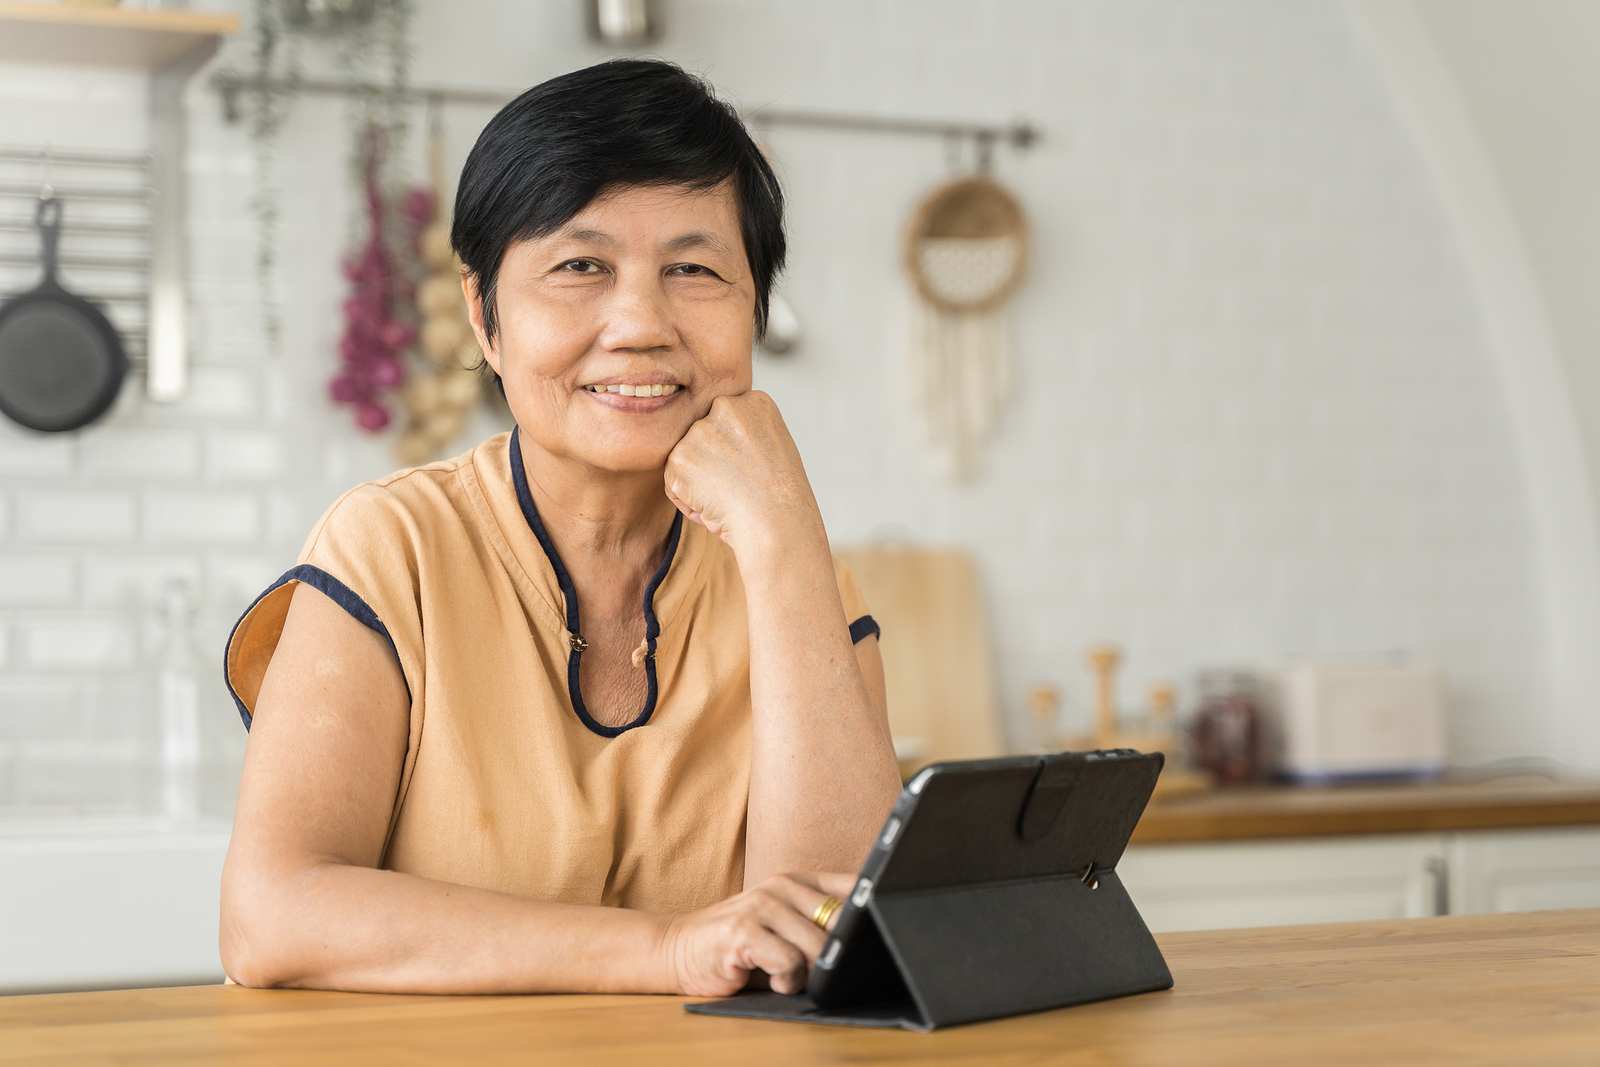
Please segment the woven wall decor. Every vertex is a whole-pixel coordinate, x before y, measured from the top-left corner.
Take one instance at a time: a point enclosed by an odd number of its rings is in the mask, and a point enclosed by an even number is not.
[[[980,450],[1011,387],[1010,348],[1004,305],[1022,281],[1028,263],[1029,245],[1026,217],[1017,198],[986,172],[951,180],[930,192],[915,208],[906,237],[905,262],[916,289],[916,322],[912,357],[915,392],[934,444],[955,476],[964,479],[976,472]]]

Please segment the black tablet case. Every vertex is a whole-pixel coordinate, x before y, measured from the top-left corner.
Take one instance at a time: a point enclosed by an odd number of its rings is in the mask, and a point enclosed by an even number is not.
[[[1161,755],[1114,750],[943,763],[924,769],[902,792],[830,937],[805,995],[750,993],[685,1007],[696,1013],[922,1030],[1168,988],[1173,981],[1158,948],[1114,870],[1163,766]]]

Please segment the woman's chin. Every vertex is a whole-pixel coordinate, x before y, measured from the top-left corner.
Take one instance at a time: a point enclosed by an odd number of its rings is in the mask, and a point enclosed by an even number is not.
[[[622,475],[639,474],[654,474],[658,476],[663,472],[673,445],[650,445],[640,444],[597,451],[581,458],[592,468],[610,474]]]

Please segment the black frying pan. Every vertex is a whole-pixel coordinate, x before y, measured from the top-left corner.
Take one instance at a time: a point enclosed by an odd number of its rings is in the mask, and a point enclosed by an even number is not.
[[[24,426],[38,431],[57,432],[79,429],[101,416],[114,402],[129,365],[119,334],[95,305],[61,287],[56,277],[62,208],[57,198],[41,198],[36,217],[42,240],[44,278],[35,289],[12,298],[0,307],[0,412]]]

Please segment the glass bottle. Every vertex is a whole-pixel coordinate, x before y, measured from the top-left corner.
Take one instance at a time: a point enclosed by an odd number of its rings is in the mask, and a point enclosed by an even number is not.
[[[165,634],[157,663],[157,708],[161,811],[166,817],[180,821],[192,821],[200,815],[201,733],[201,675],[192,640],[192,606],[188,582],[178,577],[165,584],[160,602]]]

